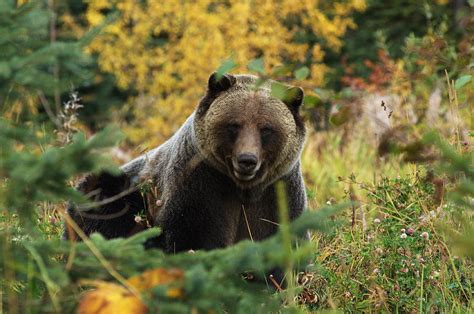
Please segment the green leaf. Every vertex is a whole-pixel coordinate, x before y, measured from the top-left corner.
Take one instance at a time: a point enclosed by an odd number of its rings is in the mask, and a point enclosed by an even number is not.
[[[303,102],[306,107],[314,107],[321,103],[321,101],[318,97],[310,95],[305,95],[304,98]]]
[[[295,78],[298,80],[303,80],[307,78],[310,73],[310,71],[308,67],[304,66],[298,69],[294,72]]]
[[[265,74],[264,67],[264,62],[263,58],[257,58],[259,59],[254,59],[250,61],[248,65],[248,69],[252,72],[255,72],[261,74]]]
[[[283,100],[287,97],[288,91],[288,87],[285,85],[278,82],[272,82],[271,87],[271,96],[278,99]]]
[[[11,69],[7,62],[0,62],[0,78],[6,79],[10,77],[11,73]]]
[[[455,89],[457,90],[461,88],[470,82],[472,78],[472,75],[465,75],[456,80],[455,85]]]
[[[288,74],[292,72],[293,68],[293,66],[291,65],[280,65],[273,68],[272,72],[272,76],[283,76]]]
[[[329,101],[330,99],[334,98],[334,92],[331,92],[333,91],[326,89],[316,88],[313,90],[321,99],[321,100],[325,101]]]
[[[110,125],[103,129],[101,132],[97,133],[89,140],[88,145],[91,148],[98,148],[111,147],[116,145],[120,140],[124,138],[124,134],[116,126]],[[74,136],[80,136],[84,139],[84,134],[79,133]]]
[[[330,123],[334,126],[340,126],[349,121],[351,113],[349,106],[342,106],[339,110],[339,111],[334,114],[330,117]]]
[[[229,72],[238,66],[238,64],[231,58],[224,60],[216,71],[218,81],[225,73],[227,73]]]

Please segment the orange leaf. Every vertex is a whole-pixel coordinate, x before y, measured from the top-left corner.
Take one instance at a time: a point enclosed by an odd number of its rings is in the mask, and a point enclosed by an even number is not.
[[[91,313],[100,314],[115,313],[119,314],[132,313],[141,314],[147,313],[147,308],[138,297],[127,289],[120,285],[104,282],[96,282],[97,289],[86,293],[81,300],[77,312],[80,314],[86,314]]]
[[[146,306],[138,296],[125,287],[117,284],[101,281],[87,282],[96,287],[96,290],[86,292],[79,303],[78,313],[83,314],[94,313],[98,314],[115,313],[119,314],[124,313],[136,313],[138,314],[147,313],[148,310]],[[163,268],[157,268],[146,271],[139,275],[131,277],[127,281],[128,284],[139,292],[143,292],[156,286],[168,284],[174,284],[167,291],[168,298],[179,298],[183,296],[183,291],[182,287],[184,276],[184,271],[177,269],[168,270]]]
[[[184,271],[177,269],[173,269],[169,270],[162,268],[158,268],[146,271],[139,275],[129,278],[127,282],[138,290],[141,291],[149,289],[159,285],[167,284],[177,282],[182,280],[184,276]]]

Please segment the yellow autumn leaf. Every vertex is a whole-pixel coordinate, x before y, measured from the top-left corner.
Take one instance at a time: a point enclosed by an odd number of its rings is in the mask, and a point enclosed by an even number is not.
[[[139,291],[147,290],[159,285],[174,283],[179,283],[184,277],[184,272],[179,269],[171,269],[157,268],[150,270],[146,271],[139,275],[130,278],[126,281],[128,283]],[[182,296],[182,292],[180,295],[176,296],[177,297]]]
[[[87,314],[91,313],[102,314],[114,313],[119,314],[134,313],[138,314],[147,313],[147,308],[139,298],[126,288],[118,284],[103,282],[96,282],[96,290],[87,292],[82,298],[79,304],[78,310],[78,314]]]
[[[130,287],[128,288],[121,285],[102,281],[86,282],[96,287],[95,290],[86,292],[81,299],[77,312],[80,314],[86,314],[93,313],[100,314],[115,313],[119,314],[124,313],[147,313],[147,307],[135,292],[143,292],[159,285],[171,284],[174,286],[167,288],[167,296],[170,298],[179,298],[183,296],[183,287],[184,271],[177,269],[171,269],[158,268],[146,271],[139,275],[129,278],[126,282]],[[129,288],[135,288],[133,292]]]

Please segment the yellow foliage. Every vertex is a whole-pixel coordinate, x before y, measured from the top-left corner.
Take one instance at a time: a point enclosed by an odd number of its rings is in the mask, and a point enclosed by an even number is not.
[[[139,314],[148,312],[147,306],[142,301],[138,295],[129,289],[117,284],[101,281],[91,282],[97,289],[84,294],[79,304],[78,313],[82,314],[95,313],[99,314],[114,313],[120,314],[123,313],[135,313]],[[127,284],[138,292],[143,292],[156,286],[167,284],[177,284],[177,286],[169,287],[167,291],[168,298],[178,298],[183,296],[182,283],[184,275],[183,271],[176,269],[169,270],[161,268],[146,271],[139,275],[132,277],[127,280]]]
[[[347,29],[355,26],[350,16],[353,11],[365,9],[365,0],[332,1],[294,0],[270,1],[266,0],[228,1],[203,0],[191,1],[170,0],[164,1],[158,0],[139,2],[132,0],[102,0],[90,2],[86,16],[91,26],[95,26],[104,20],[103,10],[114,7],[121,13],[120,17],[111,25],[88,47],[88,51],[99,54],[99,64],[102,70],[115,74],[119,87],[136,89],[139,97],[132,99],[137,123],[126,130],[132,142],[139,142],[149,146],[159,144],[175,131],[192,111],[205,89],[205,84],[210,73],[217,68],[222,60],[231,57],[240,66],[235,72],[246,72],[245,65],[253,58],[264,57],[266,71],[288,61],[304,64],[309,58],[312,63],[307,83],[313,86],[323,85],[328,68],[322,63],[325,49],[337,50],[342,46],[341,39]],[[297,34],[305,34],[312,31],[320,40],[317,45],[294,40]]]
[[[118,313],[116,314],[135,313],[139,314],[147,312],[147,307],[142,301],[131,292],[122,286],[116,284],[104,282],[97,282],[96,285],[97,289],[86,293],[80,302],[77,313],[82,314],[95,313],[99,314]]]
[[[161,268],[156,269],[148,270],[139,275],[130,278],[126,282],[139,291],[143,291],[154,287],[160,285],[179,282],[183,279],[184,274],[182,270],[177,269],[173,269],[169,270]],[[177,298],[182,296],[182,289],[174,287],[176,288],[169,288],[167,292],[167,296],[173,298]]]

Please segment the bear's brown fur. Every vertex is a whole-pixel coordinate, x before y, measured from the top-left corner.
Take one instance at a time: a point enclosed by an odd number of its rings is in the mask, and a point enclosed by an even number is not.
[[[305,136],[305,129],[299,111],[303,98],[303,91],[297,87],[288,87],[288,97],[283,101],[272,96],[272,80],[257,86],[257,77],[250,75],[225,75],[219,79],[216,73],[209,78],[207,90],[196,110],[169,140],[157,148],[122,166],[122,175],[116,178],[105,173],[92,180],[90,176],[79,185],[79,189],[86,194],[96,189],[95,200],[103,200],[130,188],[130,194],[110,202],[104,201],[102,206],[84,213],[71,205],[67,211],[87,235],[98,231],[108,238],[127,236],[137,228],[134,216],[142,212],[147,212],[152,224],[162,229],[162,235],[148,244],[163,248],[167,252],[225,247],[243,239],[262,240],[275,233],[278,225],[277,204],[274,185],[278,179],[285,183],[291,220],[299,216],[306,206],[306,196],[300,166],[300,158]],[[153,195],[144,200],[137,188],[144,182],[152,182]],[[120,212],[125,213],[117,218],[112,214]]]

